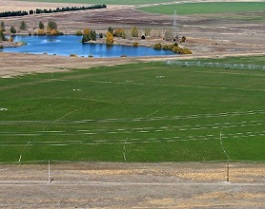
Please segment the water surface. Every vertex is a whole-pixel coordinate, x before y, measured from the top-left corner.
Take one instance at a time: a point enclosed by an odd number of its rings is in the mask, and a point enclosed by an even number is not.
[[[91,55],[94,57],[119,57],[123,55],[130,56],[150,56],[171,55],[174,53],[170,51],[159,50],[155,50],[152,48],[144,47],[140,47],[125,46],[115,45],[111,47],[108,47],[104,44],[93,44],[95,43],[87,44],[83,44],[79,41],[83,38],[81,36],[69,35],[65,35],[63,36],[15,36],[14,39],[15,42],[25,42],[28,44],[20,47],[10,48],[5,48],[1,50],[4,52],[31,53],[32,54],[41,54],[45,53],[53,55],[54,54],[64,56],[68,56],[71,54],[75,54],[79,56],[87,56]]]

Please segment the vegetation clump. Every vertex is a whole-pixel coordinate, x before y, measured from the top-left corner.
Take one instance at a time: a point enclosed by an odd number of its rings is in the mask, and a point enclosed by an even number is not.
[[[133,27],[131,30],[131,36],[134,37],[138,37],[138,28],[137,27]]]
[[[161,50],[162,48],[162,44],[160,43],[156,43],[153,48],[156,50]]]
[[[28,26],[27,25],[24,21],[21,21],[19,29],[22,30],[27,30]]]
[[[76,31],[75,35],[80,36],[81,36],[83,35],[82,31],[78,30],[80,31]]]
[[[114,37],[110,31],[108,31],[106,35],[106,45],[108,46],[112,46],[114,43]]]
[[[5,29],[5,24],[2,20],[0,26],[0,31],[3,31],[4,33]]]
[[[115,29],[113,33],[114,36],[117,37],[122,37],[120,38],[124,39],[126,38],[126,34],[124,29],[120,28],[116,29]]]
[[[138,47],[139,45],[139,43],[137,42],[133,42],[133,47]]]
[[[0,30],[0,42],[4,41],[8,41],[7,40],[3,31],[4,30]]]
[[[16,33],[16,30],[14,26],[11,26],[10,31],[13,35],[14,34]]]
[[[163,47],[161,43],[156,43],[158,44],[155,44],[153,48],[157,50],[169,50],[175,53],[182,54],[192,54],[192,51],[191,50],[187,48],[183,48],[177,45],[179,44],[176,43],[167,45],[163,45]]]
[[[85,43],[91,41],[96,41],[97,39],[97,35],[95,30],[91,30],[87,28],[85,28],[83,33],[82,42],[83,43]]]

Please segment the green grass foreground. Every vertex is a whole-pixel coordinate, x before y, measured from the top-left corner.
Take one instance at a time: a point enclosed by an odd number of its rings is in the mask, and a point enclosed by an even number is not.
[[[231,58],[211,60],[199,60],[144,63],[132,64],[110,67],[105,66],[81,70],[74,70],[70,72],[29,75],[8,79],[0,79],[0,163],[14,163],[45,162],[49,160],[68,161],[89,161],[144,162],[195,161],[224,161],[228,158],[233,161],[265,161],[265,60],[262,56],[258,57]]]
[[[177,14],[181,15],[198,14],[219,13],[240,12],[264,11],[265,7],[265,2],[202,2],[200,3],[189,3],[177,4],[163,5],[146,7],[140,8],[142,11],[154,13],[165,14],[172,15],[176,11]]]
[[[61,3],[72,3],[89,4],[98,4],[115,5],[133,5],[150,4],[161,3],[170,2],[174,2],[174,0],[75,0],[74,2],[71,0],[19,0],[22,1],[41,2]]]

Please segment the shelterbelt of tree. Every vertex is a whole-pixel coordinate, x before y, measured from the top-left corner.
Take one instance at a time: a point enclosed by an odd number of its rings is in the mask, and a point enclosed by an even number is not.
[[[99,4],[91,6],[73,7],[67,7],[59,8],[59,7],[55,9],[41,9],[37,8],[36,10],[24,11],[8,11],[2,12],[0,13],[0,17],[5,17],[18,16],[22,16],[35,14],[48,13],[55,13],[59,12],[74,11],[84,10],[97,9],[105,8],[108,7],[104,4]]]

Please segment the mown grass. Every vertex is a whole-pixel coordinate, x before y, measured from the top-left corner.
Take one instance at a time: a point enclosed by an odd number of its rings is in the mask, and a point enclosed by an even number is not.
[[[186,61],[143,63],[125,65],[110,67],[105,66],[94,68],[61,73],[30,75],[9,79],[1,79],[0,86],[0,154],[0,163],[18,162],[21,157],[21,162],[40,162],[49,160],[70,161],[104,161],[151,162],[186,161],[222,161],[227,160],[224,149],[232,161],[264,161],[265,142],[264,138],[265,132],[265,85],[264,56],[250,57]]]
[[[172,0],[75,0],[74,2],[71,0],[20,0],[23,1],[42,2],[62,3],[73,3],[90,4],[98,4],[115,5],[135,5],[148,4],[152,4],[168,2],[175,2]]]
[[[146,7],[140,8],[142,10],[146,12],[156,13],[163,14],[167,14],[172,15],[176,10],[176,13],[180,15],[199,14],[220,13],[239,12],[260,11],[264,11],[265,6],[265,2],[203,2],[199,3],[191,3],[175,4],[163,5]]]

